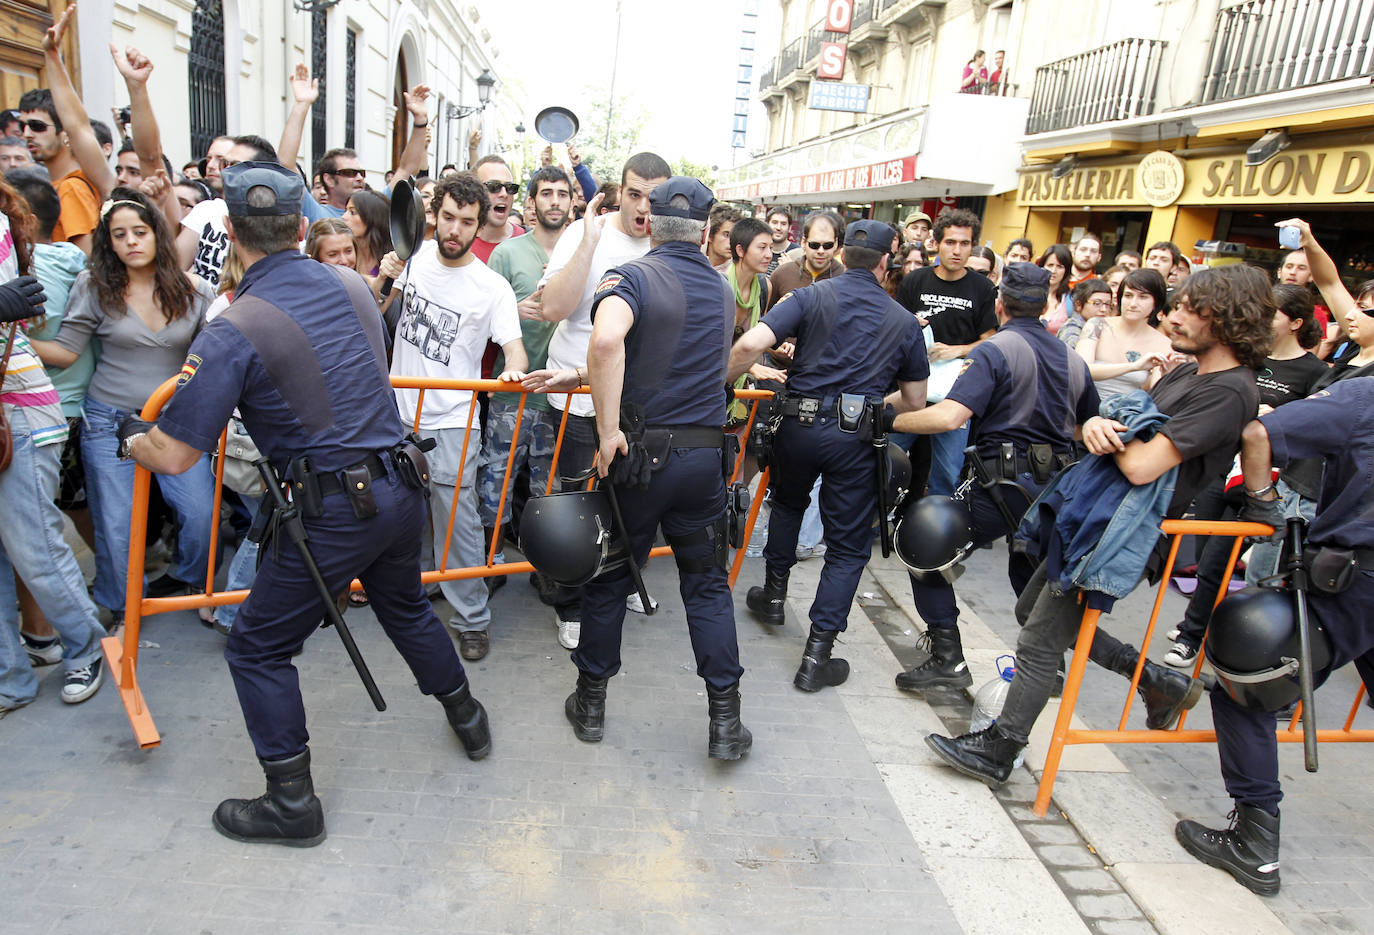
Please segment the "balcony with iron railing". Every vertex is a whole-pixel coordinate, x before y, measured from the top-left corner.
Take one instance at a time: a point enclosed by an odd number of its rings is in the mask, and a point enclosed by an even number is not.
[[[1226,101],[1352,78],[1374,77],[1374,0],[1247,0],[1219,10],[1199,103]]]
[[[775,86],[776,59],[768,63],[761,73],[758,87],[760,92],[766,94]]]
[[[1037,68],[1026,129],[1028,135],[1153,114],[1161,59],[1166,43],[1158,40],[1128,39]]]

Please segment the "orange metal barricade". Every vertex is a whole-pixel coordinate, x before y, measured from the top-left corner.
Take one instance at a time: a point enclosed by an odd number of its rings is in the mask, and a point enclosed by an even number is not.
[[[210,554],[204,593],[162,598],[142,598],[145,556],[142,548],[131,547],[127,575],[123,633],[103,638],[102,648],[139,746],[146,749],[160,745],[160,737],[139,687],[137,675],[141,621],[149,615],[241,603],[248,596],[248,590],[220,591],[213,590],[218,550],[218,521],[211,527]],[[421,390],[412,425],[417,428],[426,390],[466,391],[472,394],[458,472],[461,479],[468,456],[480,453],[480,432],[473,434],[478,392],[521,392],[522,401],[517,413],[513,437],[517,441],[524,415],[524,394],[519,385],[492,380],[447,380],[392,376],[392,387]],[[458,496],[452,502],[438,569],[423,571],[420,579],[426,584],[443,581],[528,573],[536,570],[528,561],[495,564],[496,536],[480,566],[448,568],[448,553]],[[130,543],[145,542],[151,473],[139,466],[135,471],[133,502],[130,521]],[[144,420],[154,421],[170,399],[177,385],[175,377],[162,384],[149,398],[140,415]],[[514,441],[506,459],[506,467],[497,514],[506,515],[515,450]],[[543,493],[551,493],[567,422],[566,405],[556,437],[550,479]],[[225,436],[222,432],[217,460],[213,515],[219,517]],[[746,537],[751,532],[768,479],[765,471],[748,518]],[[737,392],[738,397],[755,401],[750,413],[751,423],[758,410],[758,401],[772,396],[770,391],[746,390]],[[730,573],[732,588],[745,555],[741,548]],[[667,546],[651,549],[650,558],[672,554]],[[742,450],[734,469],[735,477],[740,474],[745,457]],[[362,590],[361,582],[353,580],[351,590]],[[563,396],[590,392],[583,388]]]
[[[1222,579],[1229,582],[1242,550],[1244,539],[1249,536],[1267,536],[1273,532],[1269,526],[1254,523],[1186,520],[1164,520],[1161,530],[1172,539],[1165,569],[1141,643],[1141,649],[1117,726],[1109,730],[1074,729],[1070,726],[1101,612],[1086,608],[1067,675],[1034,807],[1035,814],[1043,817],[1047,812],[1065,746],[1073,744],[1166,743],[1214,743],[1217,737],[1214,730],[1186,729],[1187,711],[1183,712],[1176,726],[1167,730],[1127,729],[1127,723],[1181,542],[1183,536],[1232,536],[1234,541]],[[1319,729],[1316,733],[1319,742],[1374,742],[1374,729],[1353,729],[1353,723],[1365,694],[1362,684],[1340,729]],[[1300,727],[1301,707],[1286,726],[1277,730],[1279,742],[1303,742],[1303,733]],[[1197,678],[1205,661],[1205,650],[1200,650],[1192,675]],[[1217,604],[1229,593],[1223,586],[1218,595]]]

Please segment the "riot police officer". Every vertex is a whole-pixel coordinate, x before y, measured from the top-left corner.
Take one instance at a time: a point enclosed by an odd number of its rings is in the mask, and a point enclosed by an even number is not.
[[[599,438],[596,471],[613,486],[628,536],[632,561],[642,567],[659,526],[673,549],[698,673],[706,683],[709,707],[709,757],[734,760],[748,753],[753,739],[740,722],[740,667],[732,599],[727,577],[726,473],[730,458],[725,447],[725,367],[735,310],[728,286],[700,252],[713,199],[709,189],[695,178],[677,176],[659,184],[650,193],[650,251],[643,257],[607,271],[594,292],[588,364]],[[565,702],[565,713],[580,741],[599,742],[603,736],[607,681],[619,671],[621,636],[632,576],[624,563],[584,585],[580,642],[571,657],[578,670],[576,689]]]
[[[1324,458],[1323,484],[1303,555],[1309,571],[1308,610],[1312,620],[1314,657],[1326,654],[1327,662],[1313,658],[1313,685],[1321,685],[1330,674],[1352,659],[1367,689],[1374,693],[1374,615],[1374,493],[1369,480],[1374,471],[1374,379],[1351,379],[1285,405],[1248,424],[1241,438],[1246,503],[1240,518],[1282,527],[1286,520],[1272,483],[1273,471],[1299,458]],[[1271,600],[1258,604],[1268,619],[1253,620],[1239,632],[1229,632],[1255,598],[1248,590],[1223,602],[1214,613],[1207,640],[1207,654],[1233,662],[1244,656],[1250,669],[1270,670],[1237,686],[1218,667],[1219,680],[1210,693],[1222,777],[1235,806],[1231,827],[1212,830],[1188,819],[1176,825],[1176,838],[1196,859],[1230,872],[1237,881],[1263,896],[1279,891],[1279,804],[1282,798],[1277,751],[1275,710],[1297,696],[1271,697],[1266,705],[1262,682],[1277,686],[1296,681],[1289,666],[1295,656],[1293,605]]]
[[[233,304],[195,339],[183,368],[178,389],[155,425],[129,418],[121,428],[121,453],[156,473],[179,473],[213,449],[235,406],[259,448],[279,472],[284,468],[317,565],[330,594],[341,594],[355,576],[362,579],[383,629],[406,660],[423,693],[437,696],[470,759],[486,756],[491,742],[485,711],[474,698],[452,642],[431,608],[420,580],[420,547],[426,515],[423,456],[405,437],[388,380],[380,315],[369,289],[355,273],[316,263],[297,251],[307,227],[300,214],[304,187],[299,175],[274,163],[247,162],[225,169],[222,178],[227,209],[226,228],[246,268]],[[292,658],[324,617],[324,599],[308,575],[305,555],[287,541],[263,548],[257,577],[229,635],[225,653],[249,734],[267,778],[267,794],[251,800],[227,799],[213,813],[215,829],[236,840],[312,847],[326,837],[321,804],[313,791],[304,707]]]
[[[794,685],[807,692],[842,683],[848,676],[848,662],[830,657],[837,634],[846,629],[849,608],[872,547],[874,510],[881,497],[875,487],[877,450],[871,440],[879,432],[883,394],[897,381],[896,407],[903,411],[924,406],[929,365],[919,322],[887,294],[877,278],[886,272],[897,234],[891,226],[871,219],[849,223],[844,235],[844,275],[797,290],[778,302],[732,349],[729,376],[735,379],[766,350],[795,335],[795,349],[772,451],[772,516],[765,550],[765,585],[750,589],[746,604],[765,622],[781,625],[790,569],[795,562],[800,523],[818,474],[822,479],[820,502],[826,549],[819,585],[811,607],[809,635]]]
[[[971,351],[946,399],[922,411],[896,416],[894,430],[924,435],[946,432],[973,420],[969,440],[982,464],[965,464],[966,501],[975,548],[1010,533],[1052,475],[1073,460],[1074,427],[1096,414],[1100,399],[1085,362],[1049,333],[1039,319],[1048,297],[1050,273],[1031,263],[1011,263],[1004,272],[995,306],[1000,329]],[[963,688],[973,683],[962,653],[954,588],[944,574],[914,572],[911,577],[914,603],[927,629],[919,644],[929,653],[928,660],[896,676],[897,688],[919,692],[937,686]],[[1020,554],[1009,553],[1008,576],[1018,597],[1034,571],[1033,563]],[[904,530],[904,534],[928,541],[937,537],[939,529]]]

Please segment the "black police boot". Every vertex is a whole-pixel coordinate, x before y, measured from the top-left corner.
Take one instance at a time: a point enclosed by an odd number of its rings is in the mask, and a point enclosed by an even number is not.
[[[490,753],[492,743],[488,716],[483,706],[471,695],[469,682],[465,681],[459,688],[446,694],[436,696],[437,700],[443,705],[448,722],[464,748],[469,760],[481,760]]]
[[[789,575],[788,571],[778,574],[766,570],[764,587],[751,587],[746,596],[746,605],[761,622],[781,627],[785,623],[784,611]]]
[[[822,630],[813,624],[810,630],[802,661],[794,679],[794,685],[803,691],[816,692],[827,686],[837,686],[846,681],[849,673],[849,663],[843,659],[831,659],[831,653],[838,631]]]
[[[326,837],[322,806],[314,793],[310,770],[309,749],[295,756],[278,760],[260,760],[266,776],[266,793],[255,799],[226,799],[219,804],[213,815],[212,822],[217,831],[229,838],[246,843],[270,843],[296,847],[310,847],[320,844]]]
[[[1237,808],[1230,813],[1231,824],[1226,830],[1212,830],[1190,820],[1180,821],[1176,826],[1176,838],[1185,850],[1202,862],[1230,873],[1237,881],[1258,895],[1269,896],[1277,894],[1280,888],[1279,859],[1279,842],[1280,819],[1257,807],[1238,803]]]
[[[741,700],[737,683],[727,689],[719,690],[707,686],[710,722],[709,727],[708,754],[710,758],[737,760],[749,753],[752,745],[752,736],[750,731],[742,725],[740,718]]]
[[[595,679],[579,671],[576,689],[565,701],[565,714],[572,726],[576,737],[585,742],[599,742],[603,739],[607,679]]]
[[[921,692],[934,687],[964,688],[972,685],[972,676],[963,657],[960,633],[956,627],[944,628],[930,627],[918,638],[917,646],[929,654],[927,661],[895,676],[896,687],[906,691]]]
[[[1001,734],[995,723],[984,730],[952,738],[934,734],[926,735],[926,742],[942,760],[961,773],[980,780],[993,788],[1003,785],[1010,776],[1017,756],[1024,745]]]
[[[1183,711],[1193,708],[1200,698],[1204,687],[1203,683],[1182,672],[1175,671],[1148,661],[1144,665],[1137,692],[1145,703],[1147,715],[1147,727],[1152,730],[1166,730],[1175,723]],[[1133,671],[1128,670],[1125,674],[1128,679]]]

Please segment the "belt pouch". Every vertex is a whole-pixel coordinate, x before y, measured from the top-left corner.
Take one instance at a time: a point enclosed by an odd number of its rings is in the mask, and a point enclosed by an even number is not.
[[[737,435],[728,432],[724,434],[722,449],[722,470],[723,476],[728,484],[733,474],[736,462],[740,449],[740,441]]]
[[[1030,445],[1028,449],[1028,457],[1032,475],[1036,483],[1043,486],[1048,483],[1054,472],[1055,455],[1051,446],[1044,443],[1036,443]]]
[[[323,501],[318,479],[312,467],[309,456],[301,455],[289,461],[288,472],[292,501],[296,504],[302,516],[309,519],[317,518],[323,515]]]
[[[340,472],[343,484],[356,518],[366,519],[376,515],[378,511],[372,486],[372,477],[366,463],[347,468]]]
[[[1324,593],[1332,595],[1342,593],[1352,585],[1359,567],[1353,550],[1325,546],[1304,551],[1304,560],[1307,565],[1312,586]]]
[[[671,447],[672,435],[670,431],[661,429],[646,429],[643,433],[643,444],[648,460],[650,473],[655,473],[666,467],[668,460],[668,454]]]
[[[400,478],[407,488],[422,490],[429,495],[429,470],[426,457],[419,447],[411,442],[405,441],[392,449],[392,460]]]
[[[853,434],[858,433],[862,427],[867,413],[866,399],[863,395],[846,393],[839,396],[838,420],[840,431]]]

